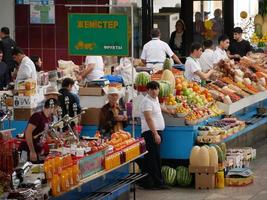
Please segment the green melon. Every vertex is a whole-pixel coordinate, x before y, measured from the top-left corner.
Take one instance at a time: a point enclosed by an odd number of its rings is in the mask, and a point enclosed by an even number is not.
[[[176,181],[176,170],[172,168],[168,167],[170,168],[165,169],[167,170],[163,172],[165,173],[162,174],[164,182],[168,185],[172,185],[171,186],[175,185]]]
[[[172,70],[172,60],[170,58],[166,58],[163,64],[163,70],[169,69],[167,70]]]
[[[255,32],[258,37],[261,37],[262,35],[262,25],[260,24],[255,24]]]
[[[150,80],[150,75],[146,72],[142,72],[138,73],[135,80],[135,84],[139,86],[146,86],[149,81],[150,83],[151,78]]]
[[[224,143],[220,143],[219,146],[223,152],[224,156],[224,160],[226,160],[226,155],[227,151],[226,144]]]
[[[189,171],[188,168],[187,168],[183,166],[178,166],[176,169],[176,181],[179,186],[189,186],[191,184],[192,180],[192,176]]]
[[[215,144],[210,145],[213,146],[216,148],[218,156],[218,163],[223,163],[225,161],[225,157],[223,152],[221,148],[217,145]]]

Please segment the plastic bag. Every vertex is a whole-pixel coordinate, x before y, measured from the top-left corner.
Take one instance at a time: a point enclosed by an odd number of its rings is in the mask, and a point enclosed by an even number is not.
[[[136,71],[132,64],[131,60],[130,59],[126,57],[127,58],[121,58],[120,60],[120,64],[115,69],[115,74],[120,75],[121,75],[122,79],[123,79],[124,85],[132,85],[135,79],[136,73]]]

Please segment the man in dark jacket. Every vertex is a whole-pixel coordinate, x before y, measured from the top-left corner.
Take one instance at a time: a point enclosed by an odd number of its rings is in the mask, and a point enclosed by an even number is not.
[[[58,91],[63,95],[60,95],[58,99],[61,107],[62,109],[62,116],[64,116],[67,114],[71,117],[75,116],[74,115],[73,104],[76,103],[77,107],[77,113],[78,115],[81,111],[79,100],[75,94],[71,92],[72,88],[74,84],[74,83],[73,79],[69,78],[65,78],[62,83],[62,88]],[[68,97],[68,104],[66,101],[66,97]]]
[[[0,50],[2,50],[3,54],[3,62],[5,62],[7,64],[9,72],[9,80],[11,80],[11,73],[14,69],[16,67],[16,63],[13,59],[12,57],[12,53],[16,46],[16,42],[12,39],[10,38],[9,33],[9,28],[7,27],[3,27],[1,28],[0,37],[1,38],[0,45]]]
[[[0,90],[1,90],[5,87],[6,87],[9,82],[8,77],[9,76],[8,73],[8,66],[2,61],[3,55],[3,53],[1,49],[0,50]]]

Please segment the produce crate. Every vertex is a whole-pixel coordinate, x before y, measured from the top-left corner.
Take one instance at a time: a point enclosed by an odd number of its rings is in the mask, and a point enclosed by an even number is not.
[[[264,100],[267,99],[267,91],[263,91],[253,95],[251,95],[231,104],[230,105],[219,102],[217,104],[220,109],[224,110],[225,114],[229,115],[241,110],[244,108],[245,108],[256,103]]]
[[[81,174],[81,178],[83,179],[96,173],[103,170],[103,162],[105,157],[106,151],[106,149],[99,151],[94,153],[90,155],[80,159],[79,162],[79,166]]]

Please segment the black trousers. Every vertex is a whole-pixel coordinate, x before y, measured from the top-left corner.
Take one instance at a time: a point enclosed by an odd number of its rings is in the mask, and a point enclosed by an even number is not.
[[[159,186],[163,184],[163,181],[161,173],[161,165],[160,148],[160,144],[156,144],[154,138],[152,131],[147,131],[142,133],[142,137],[144,137],[146,144],[146,148],[148,152],[144,157],[143,169],[142,169],[144,173],[148,173],[148,175],[143,182],[149,187]],[[159,134],[162,140],[161,132],[162,134],[162,131],[158,131]]]

